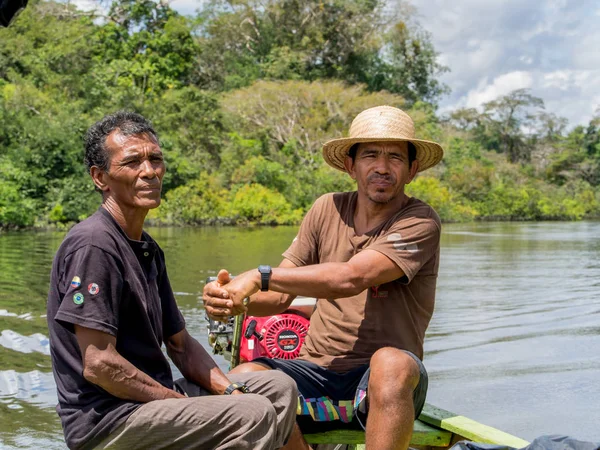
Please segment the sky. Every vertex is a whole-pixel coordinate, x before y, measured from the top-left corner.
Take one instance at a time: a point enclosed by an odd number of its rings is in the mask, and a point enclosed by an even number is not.
[[[486,102],[520,88],[529,88],[532,94],[544,99],[546,111],[568,118],[570,127],[588,123],[600,106],[600,2],[582,0],[412,0],[419,23],[430,33],[434,46],[439,53],[439,62],[451,69],[440,78],[453,91],[440,102],[440,112],[462,107],[479,107]]]
[[[529,88],[532,94],[543,99],[547,111],[568,119],[570,127],[587,124],[600,107],[600,2],[596,0],[410,0],[416,11],[416,17],[421,26],[430,33],[435,48],[439,53],[439,62],[451,69],[439,79],[450,87],[451,93],[440,100],[440,114],[462,107],[481,108],[482,104],[519,88]],[[203,0],[171,0],[171,6],[182,14],[193,14]],[[390,7],[409,0],[390,0]],[[76,4],[92,0],[75,0]]]

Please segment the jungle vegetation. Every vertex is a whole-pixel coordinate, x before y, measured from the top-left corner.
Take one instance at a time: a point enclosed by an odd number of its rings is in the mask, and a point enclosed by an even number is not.
[[[148,217],[156,224],[296,224],[318,196],[327,192],[354,189],[350,178],[323,163],[320,146],[328,139],[345,135],[353,117],[367,107],[386,104],[404,108],[415,120],[418,136],[442,143],[446,154],[440,165],[418,176],[408,187],[408,192],[432,204],[444,221],[496,220],[576,220],[600,214],[600,115],[585,125],[570,127],[566,120],[544,110],[544,101],[521,89],[489,102],[480,109],[462,109],[443,116],[437,112],[437,103],[449,90],[438,78],[447,68],[440,65],[429,34],[422,29],[410,7],[391,12],[382,0],[211,0],[190,17],[179,14],[164,0],[112,0],[96,12],[78,10],[73,4],[42,0],[30,0],[28,7],[8,29],[0,29],[0,228],[67,226],[90,215],[101,203],[84,168],[82,137],[89,126],[104,115],[121,109],[136,111],[151,119],[159,135],[167,163],[162,205]]]

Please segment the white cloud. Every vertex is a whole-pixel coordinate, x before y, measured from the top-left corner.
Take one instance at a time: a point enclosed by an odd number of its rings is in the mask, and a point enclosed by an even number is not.
[[[502,48],[500,43],[489,40],[477,42],[472,51],[467,54],[468,64],[468,68],[475,71],[482,71],[494,66],[495,66],[502,55]]]
[[[533,59],[529,56],[523,55],[519,57],[519,60],[523,62],[524,63],[529,65],[533,63]]]
[[[532,94],[544,99],[547,111],[566,117],[572,126],[587,123],[598,106],[600,95],[600,25],[600,9],[595,2],[579,2],[575,0],[542,0],[538,1],[504,0],[452,0],[411,0],[417,9],[419,22],[431,34],[435,48],[441,54],[440,61],[452,70],[440,79],[451,87],[452,93],[441,101],[440,112],[446,112],[457,107],[476,106],[518,88],[530,88]]]
[[[477,88],[468,92],[466,100],[466,107],[477,107],[496,98],[507,94],[516,89],[529,88],[533,85],[533,77],[529,72],[519,71],[504,74],[497,77],[489,84],[486,79],[482,80]]]
[[[598,75],[600,74],[598,71],[582,70],[559,70],[552,72],[543,74],[542,79],[541,88],[554,89],[558,89],[564,91],[575,88],[576,89],[586,90],[598,83]]]
[[[578,42],[573,46],[573,56],[572,60],[574,65],[579,68],[586,69],[597,69],[600,65],[600,31],[595,30],[591,33],[588,33]]]
[[[600,70],[575,70],[571,69],[540,74],[536,84],[540,86],[537,94],[545,100],[547,109],[561,116],[567,117],[572,125],[581,124],[586,124],[595,114],[596,109],[600,106]]]

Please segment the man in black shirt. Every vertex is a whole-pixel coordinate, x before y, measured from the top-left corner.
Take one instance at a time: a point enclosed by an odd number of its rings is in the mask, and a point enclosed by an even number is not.
[[[294,424],[297,393],[294,381],[276,371],[240,376],[226,376],[198,342],[187,333],[183,316],[177,307],[167,274],[163,251],[142,228],[149,209],[159,206],[162,181],[166,169],[157,136],[147,120],[135,113],[120,112],[104,118],[87,130],[85,161],[96,188],[102,193],[102,205],[94,215],[74,227],[65,238],[54,259],[47,307],[51,354],[59,401],[57,411],[61,419],[67,444],[72,449],[105,448],[150,449],[154,448],[199,449],[235,448],[264,449],[280,448],[286,441]],[[161,348],[164,341],[168,355],[185,378],[174,382],[169,364]]]

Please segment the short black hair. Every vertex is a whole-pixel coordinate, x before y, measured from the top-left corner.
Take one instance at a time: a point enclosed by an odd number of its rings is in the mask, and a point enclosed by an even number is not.
[[[108,115],[92,125],[86,132],[84,144],[85,148],[85,152],[84,161],[87,167],[89,173],[92,166],[96,166],[107,173],[110,165],[109,154],[106,147],[106,139],[112,132],[118,129],[123,136],[127,136],[144,134],[154,139],[158,142],[158,135],[152,127],[151,122],[141,115],[133,112],[125,111],[119,111]]]
[[[411,142],[406,141],[408,149],[408,156],[409,168],[411,167],[413,162],[416,158],[416,154],[417,150],[414,144]],[[354,143],[350,148],[347,155],[351,157],[353,162],[355,162],[358,147],[361,143]]]

